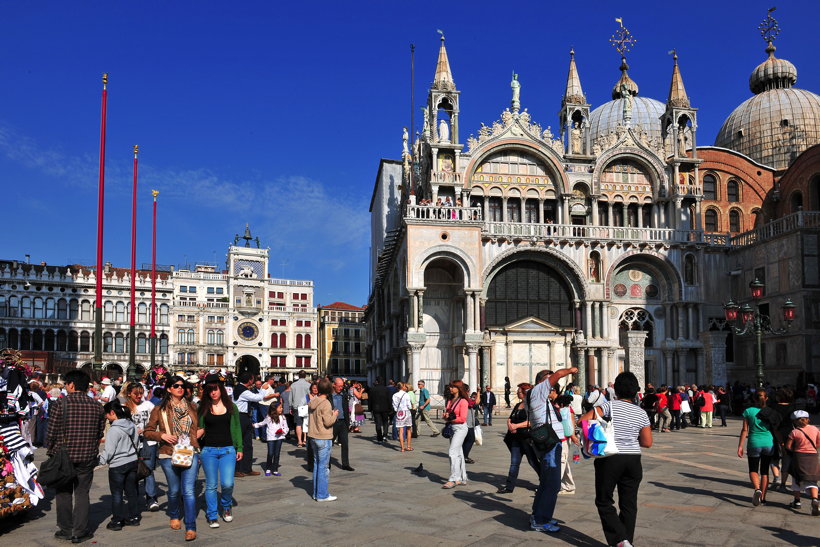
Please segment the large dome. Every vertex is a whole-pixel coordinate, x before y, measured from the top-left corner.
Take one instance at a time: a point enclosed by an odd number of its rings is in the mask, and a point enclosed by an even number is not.
[[[797,156],[808,148],[820,142],[820,96],[808,91],[791,87],[797,80],[797,71],[793,64],[774,56],[775,47],[770,43],[766,50],[770,57],[756,68],[750,78],[750,88],[755,94],[736,108],[723,124],[715,140],[715,146],[728,148],[746,155],[758,162],[779,169],[786,169]]]
[[[650,138],[660,140],[662,136],[660,119],[665,111],[665,105],[657,100],[643,97],[632,97],[633,104],[631,126],[642,128]],[[618,98],[601,105],[590,113],[590,134],[593,141],[600,136],[605,135],[615,130],[617,126],[623,125],[623,116],[624,102],[628,99]]]

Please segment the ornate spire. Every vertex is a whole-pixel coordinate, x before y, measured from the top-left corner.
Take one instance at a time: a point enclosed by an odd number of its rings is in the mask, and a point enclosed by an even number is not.
[[[616,33],[612,35],[609,41],[621,56],[621,62],[620,69],[622,74],[619,80],[612,89],[612,100],[634,96],[638,94],[638,85],[629,77],[628,72],[629,67],[626,60],[626,55],[636,42],[628,29],[623,25],[622,18],[615,18],[620,26]]]
[[[445,90],[455,90],[455,85],[451,71],[445,45],[445,39],[443,31],[439,30],[438,31],[441,35],[441,42],[433,86],[434,89]]]
[[[574,49],[570,49],[570,62],[565,93],[562,102],[562,106],[566,106],[568,104],[586,104],[586,99],[584,94],[582,88],[575,61],[574,56]]]
[[[779,24],[772,14],[775,8],[770,8],[767,13],[767,17],[758,25],[762,37],[767,44],[766,51],[768,58],[755,69],[750,77],[750,90],[756,94],[772,89],[789,88],[795,84],[797,79],[797,71],[795,66],[789,61],[775,57],[776,48],[774,42],[780,32]]]
[[[675,50],[672,51],[674,62],[673,72],[667,104],[674,107],[685,108],[690,108],[690,102],[686,93],[678,64],[678,57]]]

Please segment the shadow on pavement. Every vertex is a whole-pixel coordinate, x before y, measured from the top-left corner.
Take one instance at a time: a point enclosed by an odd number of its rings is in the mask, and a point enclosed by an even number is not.
[[[680,473],[681,476],[697,480],[703,480],[715,482],[719,482],[735,486],[746,488],[750,488],[752,486],[748,480],[737,480],[724,477],[718,477],[699,475],[692,473]]]
[[[649,484],[660,487],[687,494],[696,495],[700,495],[705,497],[716,498],[739,507],[744,506],[751,506],[751,496],[744,496],[732,494],[726,494],[709,490],[685,486],[678,486],[670,485],[655,481],[650,481]],[[743,501],[741,503],[732,500]]]
[[[816,536],[807,536],[796,533],[792,531],[777,527],[763,526],[762,528],[771,532],[778,539],[791,545],[798,546],[815,546],[818,544],[818,540]]]

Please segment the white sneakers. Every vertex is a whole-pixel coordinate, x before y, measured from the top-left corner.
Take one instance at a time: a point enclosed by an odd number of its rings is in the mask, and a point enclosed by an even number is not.
[[[319,502],[330,502],[338,500],[336,496],[327,496],[329,497],[318,499],[317,497],[316,501]]]

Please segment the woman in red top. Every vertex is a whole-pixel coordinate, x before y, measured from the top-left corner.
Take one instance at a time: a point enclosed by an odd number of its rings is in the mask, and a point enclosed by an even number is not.
[[[702,406],[700,407],[701,413],[701,428],[712,428],[712,422],[714,407],[714,403],[713,386],[710,386],[701,391],[699,395],[703,400]]]
[[[461,380],[455,380],[446,387],[449,400],[446,406],[444,418],[452,427],[453,431],[451,438],[448,452],[450,463],[450,479],[441,487],[445,489],[451,489],[458,485],[466,485],[467,481],[466,470],[466,464],[462,446],[468,431],[466,422],[469,409],[468,400],[470,396],[467,388]]]
[[[658,432],[668,432],[671,430],[667,427],[671,419],[671,415],[668,406],[668,389],[666,385],[661,385],[657,394],[658,399],[657,406],[657,426]]]
[[[672,417],[670,429],[674,431],[676,430],[680,430],[681,422],[681,400],[682,402],[681,392],[684,387],[680,386],[677,388],[673,389],[668,398],[668,406]]]

